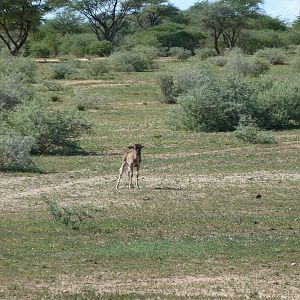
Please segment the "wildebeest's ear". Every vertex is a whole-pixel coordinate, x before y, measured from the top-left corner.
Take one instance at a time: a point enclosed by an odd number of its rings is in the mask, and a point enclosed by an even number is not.
[[[128,146],[128,149],[134,149],[134,147],[132,146]]]

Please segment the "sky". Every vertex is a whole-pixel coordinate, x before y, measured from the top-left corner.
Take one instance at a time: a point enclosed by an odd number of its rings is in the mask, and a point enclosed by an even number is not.
[[[299,17],[300,13],[300,0],[264,0],[264,3],[263,8],[266,13],[274,17],[279,17],[282,19],[286,19],[291,22],[295,20],[298,15]],[[186,9],[193,5],[198,0],[170,0],[170,2],[174,4],[174,5],[182,10]]]

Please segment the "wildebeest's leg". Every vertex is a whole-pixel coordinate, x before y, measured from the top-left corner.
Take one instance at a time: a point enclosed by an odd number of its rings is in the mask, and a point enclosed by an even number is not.
[[[138,189],[140,189],[138,181],[139,177],[139,167],[137,167],[136,174],[136,185]]]
[[[133,176],[133,164],[132,164],[128,167],[130,167],[129,176],[129,189],[132,189],[134,187],[132,182]]]
[[[123,163],[120,169],[119,176],[116,187],[116,189],[118,189],[121,178],[125,167],[125,163]]]

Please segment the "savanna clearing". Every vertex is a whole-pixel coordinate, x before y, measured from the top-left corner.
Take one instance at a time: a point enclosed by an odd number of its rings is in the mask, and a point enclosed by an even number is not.
[[[231,133],[205,133],[173,131],[164,123],[170,106],[159,102],[160,95],[155,84],[155,72],[135,73],[121,73],[100,80],[60,81],[60,91],[47,91],[37,83],[35,87],[40,94],[49,96],[57,95],[61,101],[49,102],[50,109],[76,108],[78,99],[73,95],[101,95],[105,101],[96,109],[87,109],[80,113],[94,124],[92,134],[82,137],[81,146],[87,152],[83,155],[49,155],[35,156],[34,160],[41,173],[0,173],[0,299],[7,299],[300,299],[300,245],[299,166],[300,130],[276,131],[277,144],[254,145],[241,142]],[[140,175],[141,190],[128,190],[126,175],[122,180],[119,190],[114,190],[122,155],[128,144],[139,143],[144,145]],[[54,219],[47,202],[58,204],[59,209],[86,209],[89,217],[67,225]],[[271,72],[284,73],[288,66],[272,66]],[[160,62],[162,69],[171,68],[178,62]],[[45,66],[40,66],[40,73],[43,74]]]

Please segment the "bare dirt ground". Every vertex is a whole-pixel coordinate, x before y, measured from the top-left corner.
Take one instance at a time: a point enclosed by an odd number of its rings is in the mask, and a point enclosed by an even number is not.
[[[296,266],[290,266],[296,270],[289,277],[274,274],[266,268],[257,273],[242,274],[230,273],[217,275],[201,274],[190,276],[178,275],[170,277],[145,277],[138,275],[122,273],[118,274],[111,274],[105,271],[101,272],[92,266],[90,275],[85,277],[81,275],[62,275],[50,284],[46,282],[32,283],[28,282],[23,284],[33,290],[45,288],[53,295],[80,293],[91,289],[100,294],[110,293],[116,294],[163,295],[168,296],[195,297],[200,300],[206,297],[217,299],[300,299],[300,288],[298,280],[300,272],[297,272],[298,262]],[[49,174],[40,174],[28,177],[13,177],[7,174],[0,173],[0,208],[2,213],[15,214],[22,210],[35,209],[42,209],[41,196],[50,197],[67,204],[90,204],[97,207],[104,207],[108,205],[122,206],[139,205],[140,197],[132,197],[137,191],[125,192],[127,179],[125,175],[122,188],[118,192],[114,188],[117,178],[117,174],[100,175],[97,171],[81,170],[77,172],[72,172]],[[300,182],[300,174],[295,172],[283,173],[264,171],[224,174],[208,174],[194,175],[182,177],[178,174],[162,175],[143,170],[141,180],[144,190],[156,192],[163,190],[185,191],[198,190],[208,185],[221,186],[256,184],[260,184],[271,188],[274,183],[283,182]],[[149,159],[155,157],[160,158],[181,157],[204,154],[202,153],[188,153],[184,152],[163,156],[150,154],[144,156]],[[102,153],[102,155],[121,155],[118,150]],[[221,150],[224,151],[244,151],[240,148]],[[0,290],[5,293],[5,284]]]
[[[153,82],[149,80],[124,80],[120,81],[110,80],[62,80],[61,83],[66,86],[74,86],[82,88],[92,88],[101,86],[104,87],[114,87],[125,86],[144,85],[148,85],[153,84]]]
[[[101,294],[110,293],[128,294],[133,293],[144,295],[150,294],[167,295],[172,295],[186,297],[199,297],[199,299],[204,296],[209,297],[232,299],[248,299],[256,295],[257,298],[265,298],[296,299],[300,299],[300,289],[295,286],[287,285],[286,279],[279,277],[275,278],[267,272],[260,274],[255,274],[251,273],[246,276],[239,276],[234,274],[230,274],[214,276],[209,276],[202,274],[195,276],[178,276],[163,278],[149,278],[129,277],[125,274],[119,274],[119,279],[111,279],[104,273],[101,274],[97,273],[84,278],[80,278],[81,285],[87,288],[91,288]],[[81,291],[75,289],[79,286],[78,278],[66,276],[59,277],[59,286],[53,286],[52,293],[77,292]],[[296,286],[296,278],[294,278],[294,283]],[[70,286],[70,282],[75,284]]]
[[[297,276],[290,278],[275,276],[267,270],[263,270],[258,273],[250,273],[246,275],[231,274],[221,275],[209,275],[200,273],[194,276],[146,277],[124,273],[112,274],[105,272],[93,272],[89,275],[84,277],[76,275],[61,275],[55,280],[50,285],[44,282],[23,282],[22,285],[26,286],[30,286],[30,289],[35,291],[47,289],[54,299],[59,295],[67,295],[78,294],[93,290],[96,294],[103,295],[128,295],[132,294],[137,295],[149,295],[149,299],[163,299],[167,296],[171,297],[176,296],[185,299],[192,297],[195,299],[273,299],[300,300],[300,289],[297,280]],[[0,292],[6,294],[6,286],[1,286]],[[140,298],[137,296],[135,300]],[[103,299],[109,299],[105,297]]]
[[[58,199],[64,199],[64,204],[69,204],[79,202],[85,199],[85,204],[96,204],[100,206],[105,206],[112,203],[122,205],[124,199],[120,193],[121,190],[127,188],[126,184],[127,180],[125,174],[122,183],[122,187],[118,193],[113,189],[117,179],[117,175],[99,175],[94,172],[84,171],[79,178],[74,178],[73,172],[50,174],[28,177],[11,177],[0,173],[0,207],[3,212],[16,212],[19,210],[29,208],[36,204],[41,197],[52,197]],[[171,175],[165,176],[142,176],[141,179],[144,189],[156,191],[157,190],[192,190],[200,188],[205,185],[240,185],[252,183],[258,183],[266,185],[271,185],[277,182],[292,181],[296,182],[300,180],[300,173],[275,173],[258,171],[245,173],[210,175],[186,176],[184,177]]]

